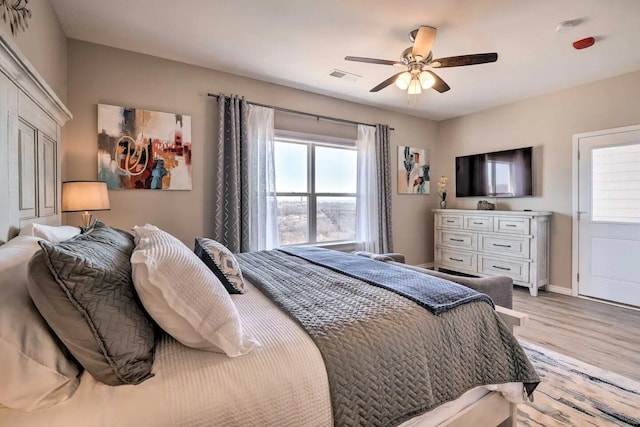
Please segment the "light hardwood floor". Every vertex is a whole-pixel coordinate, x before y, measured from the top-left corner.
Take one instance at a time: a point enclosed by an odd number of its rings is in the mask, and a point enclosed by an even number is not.
[[[541,291],[537,297],[531,297],[526,288],[514,287],[514,309],[531,315],[529,321],[519,332],[520,338],[588,363],[617,373],[640,382],[640,311],[628,309],[579,298]]]

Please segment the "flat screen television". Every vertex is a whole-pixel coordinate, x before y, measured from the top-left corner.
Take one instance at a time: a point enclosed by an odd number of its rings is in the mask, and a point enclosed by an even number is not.
[[[456,197],[516,197],[533,196],[532,146],[510,150],[456,157]]]

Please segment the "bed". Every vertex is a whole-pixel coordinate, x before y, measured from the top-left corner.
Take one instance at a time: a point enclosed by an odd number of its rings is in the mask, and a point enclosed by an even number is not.
[[[164,332],[158,338],[152,378],[137,385],[109,386],[97,381],[85,371],[81,376],[78,387],[69,399],[50,408],[28,412],[0,407],[0,426],[75,425],[130,426],[253,425],[329,426],[334,424],[329,378],[324,357],[308,333],[261,290],[247,282],[245,294],[231,296],[246,329],[262,345],[250,353],[236,358],[186,347]],[[7,241],[28,224],[60,225],[61,221],[59,199],[60,186],[59,141],[60,129],[72,115],[10,41],[2,39],[0,49],[4,103],[0,103],[5,132],[0,135],[0,168],[5,174],[0,195],[3,201],[0,217],[0,240]],[[523,401],[523,383],[514,382],[475,387],[425,413],[416,414],[400,423],[406,426],[482,426],[515,425],[515,402]],[[513,329],[524,324],[527,316],[496,306],[494,321]],[[24,135],[32,135],[31,157],[17,154],[20,149],[24,155]],[[17,123],[29,123],[31,131],[18,127]],[[24,381],[38,381],[35,377]]]
[[[241,317],[244,329],[260,343],[260,347],[241,357],[233,358],[184,346],[164,332],[158,338],[152,378],[136,385],[109,386],[98,381],[85,371],[82,375],[79,386],[71,398],[50,408],[27,412],[0,407],[0,425],[21,426],[48,425],[86,425],[86,419],[94,420],[97,425],[116,426],[156,425],[161,426],[222,425],[241,426],[252,425],[333,426],[336,410],[332,403],[327,364],[317,345],[305,330],[252,283],[247,282],[244,294],[231,297]],[[515,402],[523,402],[523,383],[516,382],[482,387],[473,387],[458,397],[424,413],[409,417],[400,423],[388,424],[405,426],[466,425],[491,426],[514,424]],[[509,310],[497,307],[494,320],[499,324],[504,321],[511,327],[521,325],[525,317]],[[5,268],[0,262],[0,283],[6,283]],[[33,252],[38,250],[37,238],[29,237]],[[485,311],[493,311],[486,302],[478,301],[473,303],[485,307]],[[28,237],[20,236],[5,246],[9,249],[15,242]],[[406,305],[416,310],[416,304],[407,300]],[[31,258],[30,253],[25,253],[23,264]],[[289,278],[292,271],[279,270]],[[278,273],[258,270],[261,275]],[[322,271],[327,277],[338,272]],[[376,294],[389,291],[377,288]],[[245,264],[249,277],[251,267]],[[351,425],[343,422],[336,425]]]

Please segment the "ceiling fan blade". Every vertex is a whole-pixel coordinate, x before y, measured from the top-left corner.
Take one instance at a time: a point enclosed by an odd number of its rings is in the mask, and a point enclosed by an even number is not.
[[[441,93],[445,92],[449,90],[450,90],[450,86],[435,73],[431,71],[427,70],[422,71],[430,74],[434,77],[435,81],[434,85],[431,87],[435,90]]]
[[[416,34],[414,43],[412,51],[412,55],[415,59],[418,55],[419,56],[424,59],[427,59],[434,43],[437,31],[436,28],[427,26],[421,26]]]
[[[384,65],[399,65],[404,66],[406,65],[402,63],[397,61],[378,59],[362,57],[349,56],[345,56],[345,60],[359,62],[375,64]]]
[[[390,77],[376,86],[369,91],[371,92],[377,92],[381,90],[394,83],[400,75],[404,73],[405,71],[398,73]]]
[[[486,53],[466,55],[434,59],[429,65],[434,68],[439,68],[463,66],[487,63],[496,62],[498,58],[498,54],[494,52],[495,53]]]

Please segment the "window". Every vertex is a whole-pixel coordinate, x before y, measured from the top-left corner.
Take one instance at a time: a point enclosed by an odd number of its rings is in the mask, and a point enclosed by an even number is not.
[[[640,144],[632,144],[592,149],[592,221],[632,223],[640,223]]]
[[[354,143],[336,142],[335,140],[319,141],[315,138],[287,138],[275,136],[274,154],[279,240],[281,245],[348,242],[355,240],[356,210],[356,179],[357,157]]]

